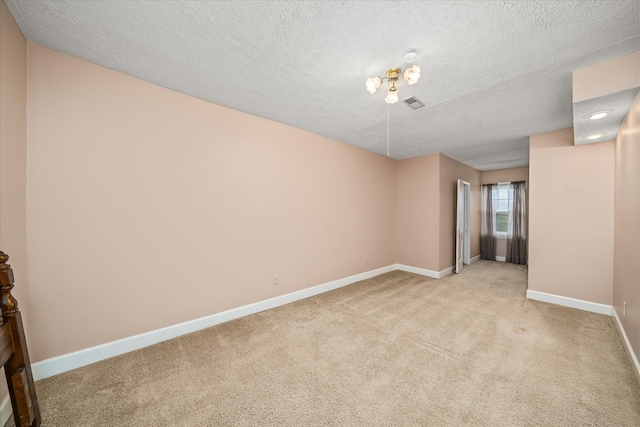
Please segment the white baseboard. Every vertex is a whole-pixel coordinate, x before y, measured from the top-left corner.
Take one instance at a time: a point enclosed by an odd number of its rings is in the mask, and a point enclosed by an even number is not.
[[[156,330],[63,355],[48,359],[32,364],[33,377],[36,381],[135,350],[235,319],[277,307],[339,288],[389,272],[397,269],[396,264],[369,271],[315,286],[255,303]]]
[[[408,272],[425,276],[433,278],[439,279],[452,274],[453,270],[453,266],[438,272],[436,271],[415,267],[405,265],[401,264],[396,264],[395,266],[397,270]]]
[[[612,316],[613,309],[612,306],[603,304],[586,301],[542,292],[527,290],[526,296],[529,299],[545,302],[567,307],[574,308],[600,314],[604,314]]]
[[[438,274],[438,279],[445,277],[449,275],[453,274],[454,270],[455,267],[453,266],[450,267],[440,271]]]
[[[501,262],[506,262],[506,257],[500,256],[496,256],[495,259],[496,261]]]
[[[623,345],[630,360],[634,374],[639,385],[640,383],[640,364],[636,355],[627,336],[623,325],[615,309],[613,309],[612,312],[615,319],[614,322],[621,337],[623,342]]]
[[[4,399],[0,405],[0,426],[4,426],[9,419],[12,415],[13,414],[12,410],[12,406],[10,403],[10,399],[8,394]]]

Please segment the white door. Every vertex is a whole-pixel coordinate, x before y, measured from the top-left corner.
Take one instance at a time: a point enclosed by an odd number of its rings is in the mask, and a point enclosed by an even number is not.
[[[457,185],[456,210],[456,233],[455,238],[456,244],[455,273],[461,273],[464,264],[469,264],[470,261],[469,228],[470,183],[458,179]]]

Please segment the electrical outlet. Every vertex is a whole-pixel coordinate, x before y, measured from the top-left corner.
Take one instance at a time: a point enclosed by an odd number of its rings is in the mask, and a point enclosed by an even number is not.
[[[364,259],[364,263],[367,264],[368,264],[368,257],[365,257]]]
[[[278,275],[274,275],[273,278],[273,285],[278,285],[279,281],[278,283]]]
[[[626,319],[627,308],[627,304],[625,300],[623,303],[623,318]]]

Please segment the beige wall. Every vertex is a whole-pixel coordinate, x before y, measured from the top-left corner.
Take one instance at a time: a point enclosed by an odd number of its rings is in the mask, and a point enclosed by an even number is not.
[[[27,237],[26,166],[27,140],[26,132],[27,60],[26,56],[27,42],[4,3],[0,0],[0,250],[8,254],[15,274],[16,286],[12,293],[18,300],[26,332],[28,344],[32,345],[33,341],[29,332],[29,316],[27,268]],[[8,394],[6,382],[0,380],[0,400]]]
[[[471,167],[454,160],[444,155],[440,155],[440,219],[439,234],[440,238],[439,249],[439,265],[438,272],[455,265],[456,206],[457,180],[461,179],[470,183],[471,194],[470,213],[470,258],[480,255],[480,190],[481,172]]]
[[[29,263],[33,344],[31,353],[36,361],[193,319],[395,263],[396,259],[396,161],[285,125],[195,99],[31,43],[28,50],[29,216]],[[272,285],[272,276],[278,274],[280,285]]]
[[[458,178],[471,183],[471,217],[470,221],[471,257],[480,255],[479,235],[480,231],[480,182],[481,172],[441,154],[434,154],[397,162],[398,226],[398,263],[438,272],[453,266],[455,262],[456,187]]]
[[[518,167],[516,168],[512,168],[489,171],[483,171],[481,177],[481,184],[487,184],[503,182],[529,181],[529,167]]]
[[[615,162],[616,166],[615,181],[615,224],[613,305],[624,326],[627,335],[636,355],[640,356],[640,93],[636,98],[622,126],[615,143]],[[623,317],[623,302],[627,302],[627,316]]]
[[[435,154],[404,160],[397,161],[397,204],[398,226],[398,263],[410,266],[436,271],[440,270],[439,230],[440,224],[440,154]]]
[[[576,70],[572,73],[573,93],[573,103],[606,95],[640,86],[640,51],[620,57],[616,58],[581,69]]]
[[[581,146],[573,146],[573,130],[569,128],[557,131],[530,136],[530,197],[529,289],[542,292],[604,304],[612,305],[614,198],[614,142],[606,142]]]
[[[26,328],[28,321],[27,238],[26,166],[27,162],[26,106],[27,86],[27,42],[4,3],[0,1],[0,124],[0,198],[0,249],[8,254],[16,277],[16,286],[13,293],[18,300]]]

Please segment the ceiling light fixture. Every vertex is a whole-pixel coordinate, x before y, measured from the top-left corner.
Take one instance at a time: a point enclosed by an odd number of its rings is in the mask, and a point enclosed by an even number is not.
[[[584,137],[583,138],[589,139],[591,140],[600,138],[607,134],[605,133],[607,132],[603,132],[599,133],[595,133]]]
[[[386,139],[387,157],[390,157],[390,104],[398,103],[399,99],[396,85],[401,75],[410,85],[416,83],[420,77],[421,73],[421,69],[418,65],[414,65],[403,70],[400,68],[393,68],[387,71],[384,77],[375,76],[366,80],[366,88],[369,93],[374,94],[386,78],[388,86],[386,100],[387,105],[387,132]],[[404,60],[406,64],[412,64],[418,55],[414,49],[411,49],[404,54]]]
[[[592,120],[597,120],[605,117],[612,112],[614,111],[612,110],[603,110],[601,111],[593,112],[584,117],[587,118],[587,117]]]
[[[385,100],[389,105],[399,101],[396,84],[400,76],[401,76],[411,85],[415,84],[421,76],[421,69],[417,64],[404,70],[400,68],[393,68],[387,71],[384,77],[378,77],[368,78],[366,82],[366,88],[369,93],[374,94],[386,78],[388,85],[387,97],[386,95]],[[405,55],[405,62],[412,62],[415,60],[416,54],[415,50],[410,50]]]

